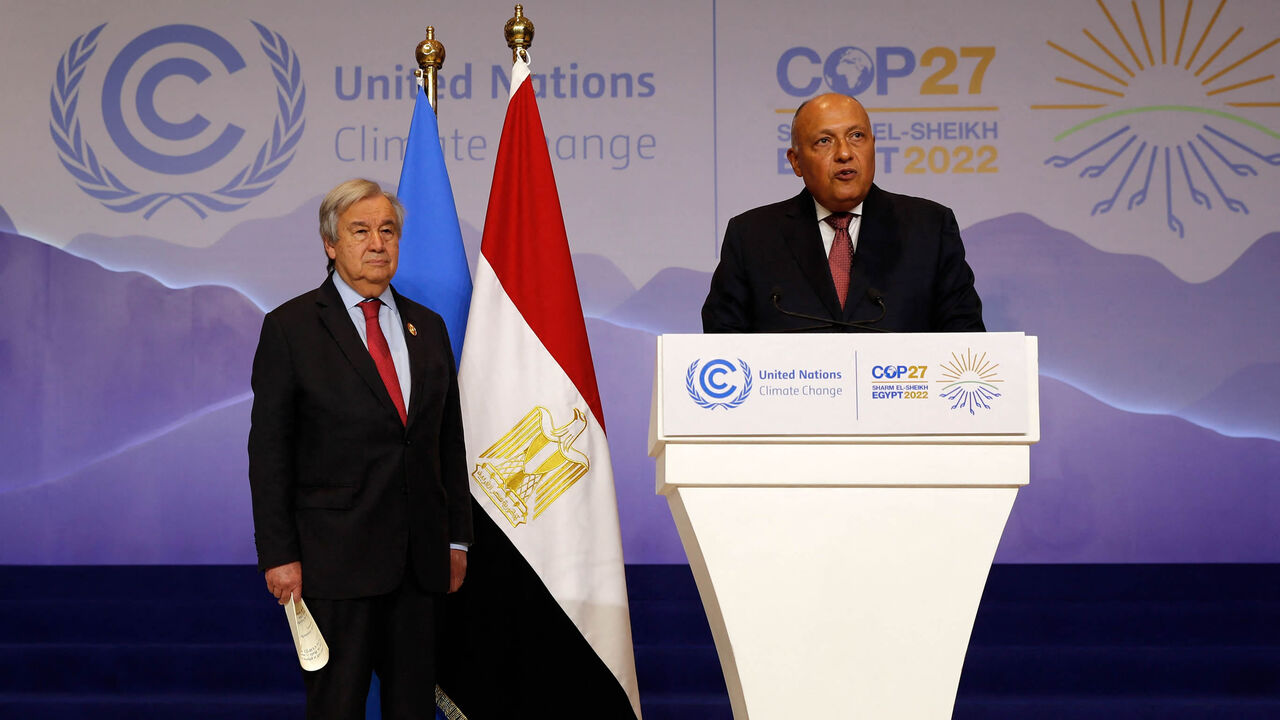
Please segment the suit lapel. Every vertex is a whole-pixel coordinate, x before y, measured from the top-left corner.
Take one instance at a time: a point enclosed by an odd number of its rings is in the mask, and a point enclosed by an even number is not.
[[[839,318],[842,314],[827,258],[823,253],[823,242],[817,223],[816,209],[813,198],[807,190],[803,190],[793,200],[787,212],[787,221],[783,227],[784,240],[795,258],[803,275],[810,284],[831,317]]]
[[[403,334],[409,357],[410,373],[410,401],[407,410],[406,428],[411,426],[422,408],[425,396],[425,384],[427,357],[426,340],[424,335],[410,333],[406,330],[411,323],[420,334],[426,326],[422,318],[417,317],[403,297],[392,288],[403,326],[398,330]]]
[[[398,416],[398,412],[388,393],[370,353],[361,340],[347,309],[343,304],[331,277],[322,284],[317,302],[319,316],[323,324],[357,373],[380,399],[388,411]]]
[[[848,297],[844,314],[845,320],[862,321],[873,319],[879,312],[879,308],[867,298],[867,292],[870,288],[869,269],[884,268],[886,264],[884,259],[897,251],[892,212],[879,188],[872,185],[864,202]]]

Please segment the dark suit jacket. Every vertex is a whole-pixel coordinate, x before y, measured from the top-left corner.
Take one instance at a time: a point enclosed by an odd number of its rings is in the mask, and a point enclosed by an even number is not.
[[[471,508],[456,371],[444,323],[438,314],[395,293],[410,360],[411,389],[406,424],[402,424],[375,366],[330,278],[319,288],[295,298],[266,315],[253,365],[252,382],[254,397],[249,445],[249,469],[259,567],[264,570],[294,561],[302,562],[304,593],[311,598],[344,599],[382,594],[397,588],[406,572],[413,572],[424,590],[444,592],[449,584],[450,542],[472,542]],[[411,322],[418,333],[407,332]]]
[[[814,201],[807,189],[791,199],[745,212],[729,221],[719,261],[702,312],[704,332],[777,332],[811,327],[817,323],[783,315],[773,306],[772,295],[780,290],[780,307],[793,312],[845,321],[866,322],[878,317],[880,309],[866,294],[871,287],[882,293],[887,313],[875,327],[901,332],[984,331],[980,303],[952,210],[931,201],[886,192],[873,185],[864,201],[860,232],[852,265],[848,301],[841,311],[818,226]],[[848,329],[827,328],[837,333]]]

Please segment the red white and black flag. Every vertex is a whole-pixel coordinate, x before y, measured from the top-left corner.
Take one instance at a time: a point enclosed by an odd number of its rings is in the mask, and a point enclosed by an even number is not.
[[[560,204],[527,62],[518,59],[513,67],[510,99],[498,151],[459,374],[472,492],[478,505],[476,537],[463,590],[450,600],[441,638],[440,686],[469,720],[539,717],[640,718],[640,713],[614,485],[600,399]]]

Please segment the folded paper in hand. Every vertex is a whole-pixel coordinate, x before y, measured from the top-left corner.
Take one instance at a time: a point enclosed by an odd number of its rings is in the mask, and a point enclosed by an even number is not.
[[[329,657],[329,650],[323,637],[304,601],[300,597],[296,606],[291,595],[288,604],[284,607],[301,667],[307,671],[318,671],[327,664]]]

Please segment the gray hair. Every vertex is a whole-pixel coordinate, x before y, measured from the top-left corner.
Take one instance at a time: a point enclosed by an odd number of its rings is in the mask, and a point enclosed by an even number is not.
[[[336,245],[338,238],[338,217],[356,203],[368,198],[381,195],[390,202],[396,214],[397,229],[402,228],[404,219],[404,207],[394,194],[384,191],[378,183],[366,179],[356,178],[342,183],[330,191],[321,202],[319,209],[319,230],[323,241],[329,245]],[[327,272],[333,272],[334,260],[328,258]]]

